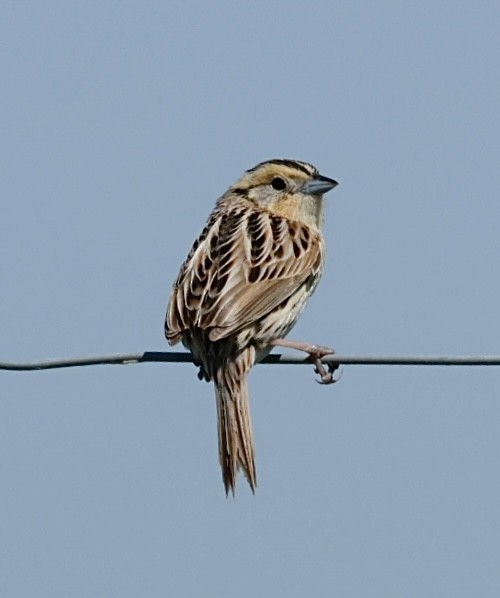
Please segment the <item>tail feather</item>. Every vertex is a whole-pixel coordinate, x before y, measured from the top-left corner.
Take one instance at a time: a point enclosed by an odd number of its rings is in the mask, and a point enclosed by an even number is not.
[[[231,491],[234,495],[238,468],[242,469],[253,492],[256,488],[256,478],[255,455],[249,405],[249,400],[247,379],[248,371],[253,363],[253,350],[248,355],[248,349],[245,354],[240,354],[236,360],[226,364],[217,371],[214,381],[217,407],[218,423],[219,457],[226,494]]]

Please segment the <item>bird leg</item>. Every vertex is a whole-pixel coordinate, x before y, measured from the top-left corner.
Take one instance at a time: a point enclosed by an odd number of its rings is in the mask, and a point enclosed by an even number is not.
[[[284,339],[276,339],[270,343],[271,345],[294,349],[308,353],[315,367],[315,372],[320,375],[320,380],[316,382],[323,384],[329,384],[337,382],[339,378],[334,378],[333,373],[339,368],[339,364],[332,363],[328,363],[328,372],[325,368],[321,361],[321,358],[327,355],[335,354],[334,350],[330,348],[317,345]]]

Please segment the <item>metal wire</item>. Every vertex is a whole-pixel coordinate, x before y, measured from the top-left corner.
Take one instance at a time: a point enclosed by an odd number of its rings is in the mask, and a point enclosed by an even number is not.
[[[142,352],[144,353],[110,355],[69,359],[55,359],[24,363],[8,362],[0,362],[0,370],[21,371],[31,371],[75,367],[113,364],[124,365],[138,363],[158,362],[177,363],[193,363],[191,353],[181,352]],[[321,361],[326,364],[361,365],[385,365],[424,366],[500,366],[500,355],[484,356],[374,356],[352,355],[338,355],[325,356]],[[270,354],[260,363],[265,364],[308,365],[312,363],[310,358],[299,355]]]

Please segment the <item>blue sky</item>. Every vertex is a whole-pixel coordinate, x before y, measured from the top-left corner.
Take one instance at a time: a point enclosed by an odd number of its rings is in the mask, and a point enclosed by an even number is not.
[[[218,196],[246,169],[267,158],[286,157],[308,161],[341,183],[328,197],[325,231],[329,253],[323,281],[290,338],[331,345],[343,354],[500,354],[499,285],[500,7],[491,2],[315,2],[4,2],[0,10],[2,94],[2,217],[0,221],[0,359],[25,360],[165,349],[163,321],[171,283]],[[25,373],[1,372],[0,431],[0,588],[3,596],[261,596],[498,596],[500,592],[499,372],[497,368],[430,368],[346,367],[339,385],[318,387],[310,368],[283,366],[256,366],[250,378],[259,488],[253,497],[241,478],[235,499],[226,500],[218,464],[213,388],[199,381],[191,365],[148,364]]]

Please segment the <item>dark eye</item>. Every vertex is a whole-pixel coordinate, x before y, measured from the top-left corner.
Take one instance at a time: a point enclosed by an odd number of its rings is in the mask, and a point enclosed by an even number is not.
[[[285,189],[286,185],[286,183],[283,179],[279,177],[274,177],[271,183],[271,186],[276,190],[281,190]]]

